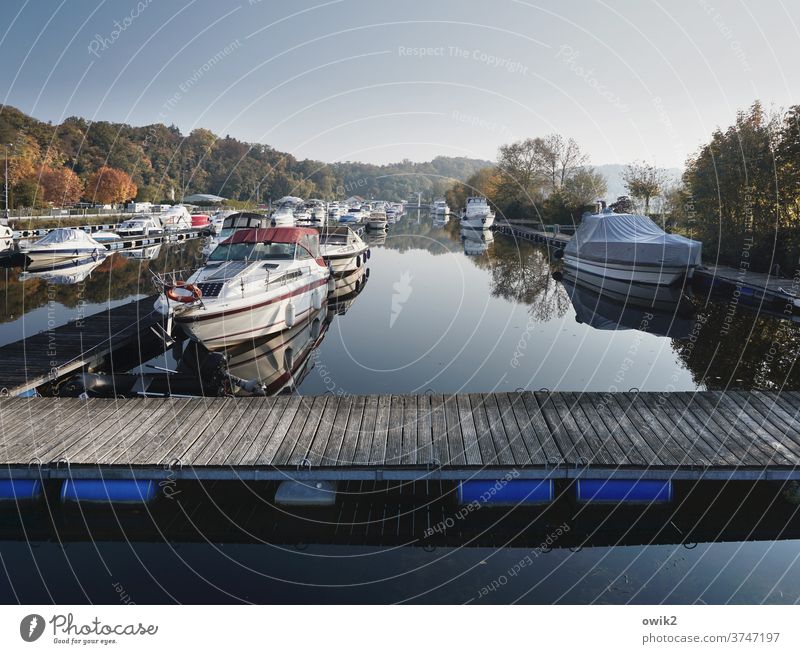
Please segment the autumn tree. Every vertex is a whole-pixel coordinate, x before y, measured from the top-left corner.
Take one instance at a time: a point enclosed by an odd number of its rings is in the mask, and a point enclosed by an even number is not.
[[[103,166],[90,175],[86,185],[85,193],[87,198],[96,203],[107,204],[123,202],[136,196],[137,188],[128,174],[121,170],[105,166]]]
[[[625,185],[631,197],[643,202],[644,211],[645,215],[649,212],[651,200],[659,195],[666,180],[666,172],[662,169],[643,161],[629,164],[622,174]]]
[[[546,136],[539,140],[537,151],[538,162],[542,173],[548,180],[550,187],[550,192],[555,193],[560,189],[577,173],[582,170],[583,165],[587,162],[588,156],[582,153],[576,141],[571,138],[567,139],[560,135],[555,133]],[[586,182],[586,176],[582,181]]]
[[[66,206],[74,204],[80,199],[83,193],[83,183],[72,169],[64,167],[53,168],[44,166],[39,172],[39,179],[43,200],[58,206]]]

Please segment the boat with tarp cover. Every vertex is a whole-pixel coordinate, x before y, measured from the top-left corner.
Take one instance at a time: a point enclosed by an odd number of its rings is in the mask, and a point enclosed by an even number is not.
[[[584,215],[581,223],[563,251],[564,264],[568,268],[602,277],[646,284],[670,285],[684,278],[691,278],[695,269],[701,265],[702,242],[667,233],[646,216],[631,214],[617,214],[607,209],[601,213]]]

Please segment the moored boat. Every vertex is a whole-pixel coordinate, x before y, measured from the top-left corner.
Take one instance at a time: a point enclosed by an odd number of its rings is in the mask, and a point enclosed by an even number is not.
[[[330,273],[319,252],[319,235],[315,229],[293,227],[243,230],[235,233],[212,252],[206,264],[184,282],[165,283],[163,293],[156,302],[156,309],[169,318],[191,338],[213,350],[274,334],[293,325],[321,307],[327,294],[327,284]]]
[[[668,234],[647,217],[634,214],[615,214],[609,208],[602,213],[585,215],[563,252],[564,263],[567,268],[597,276],[645,284],[670,285],[685,277],[691,278],[695,269],[701,265],[702,243],[678,235]]]
[[[82,230],[73,228],[55,228],[36,241],[20,247],[21,252],[34,264],[55,264],[63,262],[103,258],[107,252],[103,244],[95,240],[87,233]]]
[[[137,236],[148,237],[162,235],[164,231],[163,225],[159,218],[152,216],[144,216],[127,220],[121,223],[116,229],[116,233],[122,238],[137,237]]]
[[[460,221],[461,226],[476,229],[488,229],[493,225],[495,218],[495,214],[489,205],[486,198],[477,196],[467,198],[466,206],[462,213]]]
[[[330,230],[326,230],[321,233],[320,240],[320,250],[324,261],[328,264],[335,275],[346,273],[360,268],[365,262],[368,257],[368,246],[361,237],[348,227],[341,226]]]
[[[442,199],[435,199],[433,206],[433,210],[434,214],[439,215],[446,215],[450,213],[450,209],[446,202],[446,200]]]
[[[387,213],[383,208],[372,209],[367,222],[367,228],[375,230],[383,230],[387,229],[388,219]]]

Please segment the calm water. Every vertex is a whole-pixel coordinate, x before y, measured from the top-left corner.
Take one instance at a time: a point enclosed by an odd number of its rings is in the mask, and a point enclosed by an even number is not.
[[[299,328],[291,335],[294,351],[310,354],[295,379],[298,393],[399,393],[503,391],[544,388],[569,391],[800,388],[795,360],[800,347],[797,325],[732,304],[728,298],[693,297],[694,316],[625,306],[553,278],[558,269],[543,248],[498,237],[491,243],[463,237],[455,223],[437,227],[428,219],[411,217],[392,227],[383,242],[373,242],[368,281],[359,293],[319,314],[315,328]],[[702,544],[692,549],[671,545],[553,549],[511,578],[507,572],[531,551],[527,549],[376,547],[318,545],[300,549],[273,545],[99,542],[60,544],[1,540],[0,599],[5,601],[118,602],[117,582],[135,602],[404,602],[796,602],[800,596],[799,542],[794,540]],[[135,260],[116,255],[103,261],[83,279],[62,285],[12,268],[0,269],[0,344],[153,292],[149,271],[189,270],[201,260],[199,242],[163,248]],[[159,362],[178,362],[182,353],[169,352]],[[312,352],[310,346],[322,333],[322,339]],[[284,360],[270,349],[278,366]]]

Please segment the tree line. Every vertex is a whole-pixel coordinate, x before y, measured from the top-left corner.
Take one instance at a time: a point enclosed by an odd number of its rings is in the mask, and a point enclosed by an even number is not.
[[[4,158],[8,144],[9,198],[13,207],[24,207],[72,204],[80,199],[105,204],[134,199],[155,202],[177,200],[194,193],[210,193],[237,201],[259,203],[287,195],[332,199],[356,195],[399,201],[421,194],[425,198],[442,195],[454,180],[463,180],[491,162],[463,157],[438,157],[429,162],[404,161],[386,165],[345,162],[329,164],[313,160],[301,160],[267,145],[247,143],[228,136],[221,137],[206,129],[195,129],[185,137],[177,127],[160,124],[138,127],[120,123],[91,122],[79,117],[70,117],[57,126],[37,120],[12,107],[0,105],[0,155]]]

